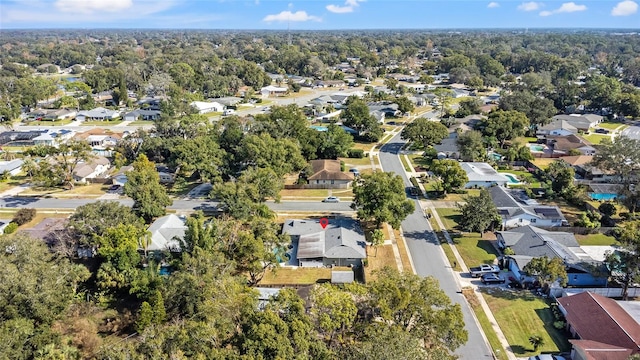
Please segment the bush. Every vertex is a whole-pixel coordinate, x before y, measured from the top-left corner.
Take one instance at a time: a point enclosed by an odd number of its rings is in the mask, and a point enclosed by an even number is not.
[[[343,172],[346,170],[345,163],[344,161],[340,161],[340,171]]]
[[[11,234],[15,232],[17,230],[18,226],[19,225],[14,222],[10,222],[5,228],[4,230],[4,234]]]
[[[553,324],[554,328],[560,330],[565,328],[565,322],[563,321],[555,321]]]
[[[20,226],[29,222],[35,217],[36,213],[36,209],[30,208],[23,208],[18,211],[15,215],[12,221],[13,222]]]
[[[350,158],[364,158],[365,156],[364,151],[361,149],[349,149],[347,153],[347,157]]]

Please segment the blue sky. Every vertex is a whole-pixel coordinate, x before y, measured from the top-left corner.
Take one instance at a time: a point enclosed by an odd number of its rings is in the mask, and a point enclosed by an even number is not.
[[[452,0],[270,0],[0,0],[0,29],[23,28],[170,28],[225,29],[263,29],[282,30],[290,26],[291,30],[336,29],[409,29],[486,28],[640,28],[640,17],[639,0],[581,1],[508,1]]]

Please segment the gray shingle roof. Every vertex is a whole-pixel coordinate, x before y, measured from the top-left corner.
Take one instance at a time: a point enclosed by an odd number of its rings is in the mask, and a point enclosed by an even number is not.
[[[324,230],[318,220],[292,220],[290,219],[285,221],[282,232],[290,235],[293,241],[297,239],[298,243],[297,258],[302,259],[329,258],[341,258],[345,259],[352,258],[361,259],[366,258],[365,242],[365,238],[361,228],[355,220],[351,219],[330,219],[327,226]]]
[[[580,248],[574,234],[563,232],[552,232],[529,225],[516,228],[506,231],[501,231],[497,232],[507,246],[511,248],[516,255],[535,257],[541,257],[546,256],[550,258],[560,257],[568,262],[579,262],[582,260],[569,249],[573,247]]]

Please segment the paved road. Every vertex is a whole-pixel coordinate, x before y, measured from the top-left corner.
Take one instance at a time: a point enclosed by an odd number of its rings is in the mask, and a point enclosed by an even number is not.
[[[634,139],[640,140],[640,126],[631,126],[621,132],[621,135],[624,136]]]
[[[0,198],[0,208],[27,208],[50,209],[67,209],[71,210],[83,205],[97,201],[97,199],[64,199],[12,196]],[[324,203],[320,201],[291,201],[278,203],[268,202],[268,205],[272,210],[280,212],[301,212],[305,211],[324,212],[334,212],[339,213],[352,211],[349,202],[331,203]],[[176,199],[168,208],[174,210],[215,210],[218,204],[217,202],[205,199]],[[130,199],[106,200],[108,201],[116,201],[124,205],[132,206],[134,202]]]
[[[413,261],[417,274],[421,276],[433,276],[439,280],[441,287],[454,302],[461,305],[466,329],[469,335],[468,342],[455,352],[462,360],[492,359],[492,352],[487,346],[480,330],[472,315],[471,311],[462,294],[458,293],[459,289],[454,275],[446,260],[444,253],[429,223],[425,218],[417,200],[415,200],[416,211],[407,217],[402,223],[402,227],[410,255]],[[398,173],[404,180],[406,186],[412,186],[407,177],[402,164],[397,154],[404,143],[398,134],[392,140],[382,147],[379,155],[381,164],[385,171]]]

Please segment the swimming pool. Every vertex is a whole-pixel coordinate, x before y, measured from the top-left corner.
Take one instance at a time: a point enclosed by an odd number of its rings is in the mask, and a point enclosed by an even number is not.
[[[324,132],[328,131],[328,127],[324,126],[310,126],[310,128],[315,130],[318,131]]]
[[[529,145],[530,150],[534,152],[543,152],[544,150],[544,146],[542,145]]]
[[[513,184],[517,184],[521,182],[515,176],[511,174],[507,174],[503,173],[503,175],[509,179],[509,183]]]
[[[590,198],[594,200],[603,201],[608,201],[615,200],[618,196],[618,194],[612,193],[589,193]]]

